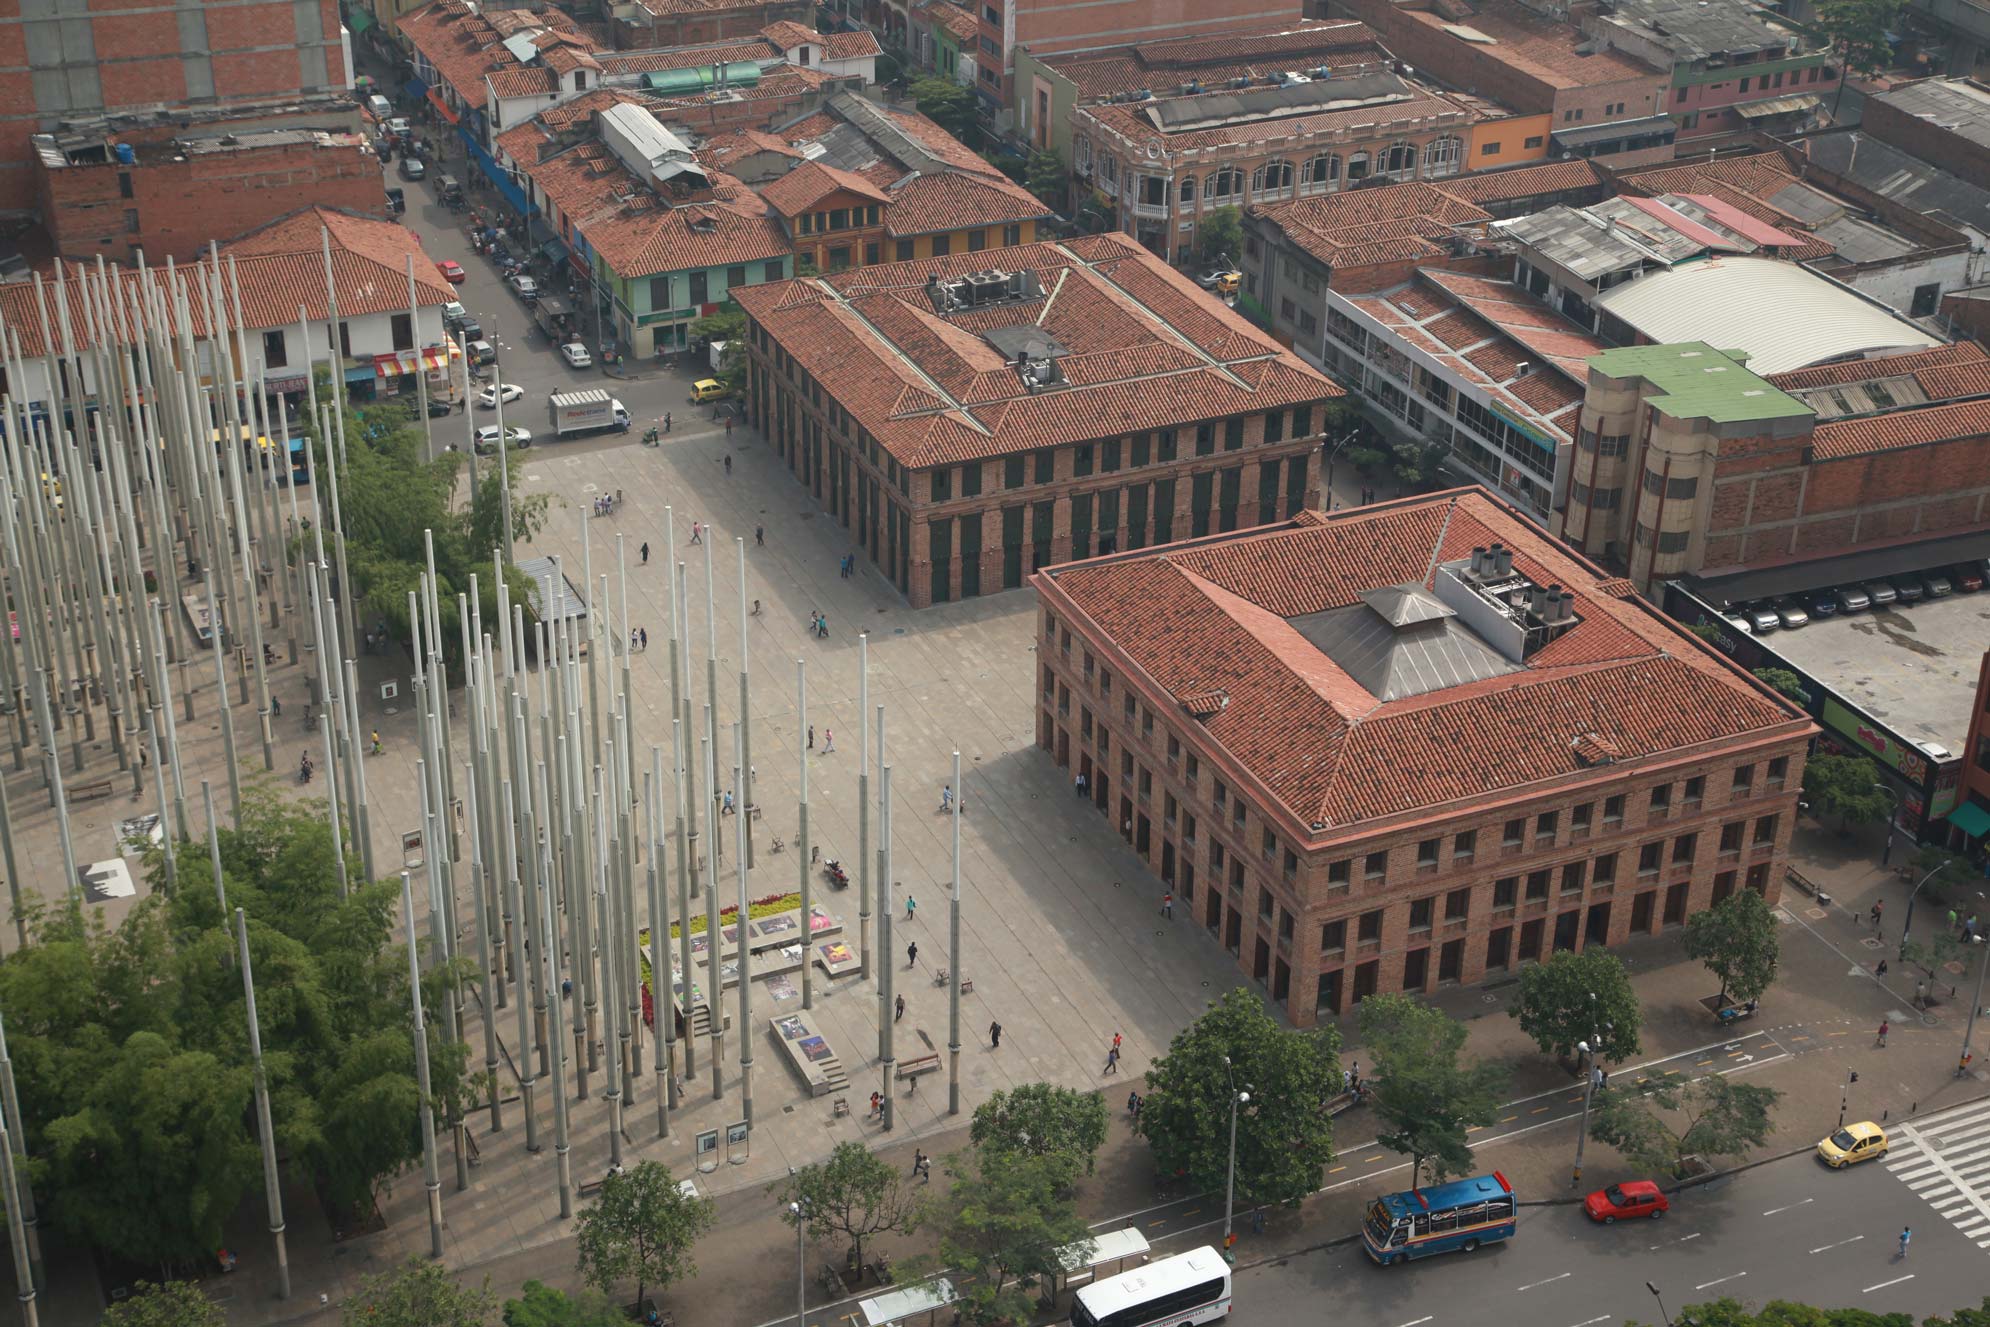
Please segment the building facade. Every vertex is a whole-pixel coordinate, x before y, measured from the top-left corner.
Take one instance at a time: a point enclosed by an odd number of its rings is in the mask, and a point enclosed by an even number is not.
[[[1020,587],[1034,570],[1071,560],[1283,519],[1317,504],[1315,454],[1339,387],[1123,236],[1109,235],[901,263],[736,293],[748,316],[748,415],[803,484],[916,608]]]
[[[1177,900],[1297,1027],[1332,1018],[1371,994],[1477,984],[1559,953],[1670,930],[1742,888],[1778,899],[1812,724],[1799,711],[1596,568],[1477,490],[1461,490],[1114,557],[1038,573],[1037,740]]]

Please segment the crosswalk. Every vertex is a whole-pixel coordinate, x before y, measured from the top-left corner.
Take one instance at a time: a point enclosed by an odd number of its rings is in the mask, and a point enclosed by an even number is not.
[[[1990,1250],[1990,1100],[1955,1107],[1894,1127],[1885,1164],[1890,1172],[1981,1249]]]

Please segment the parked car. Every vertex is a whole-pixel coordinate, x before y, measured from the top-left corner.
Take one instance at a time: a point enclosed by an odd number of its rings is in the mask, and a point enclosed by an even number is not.
[[[1784,628],[1793,629],[1807,625],[1810,619],[1806,610],[1795,598],[1786,596],[1776,601],[1773,606]]]
[[[1865,583],[1862,588],[1869,597],[1871,605],[1876,609],[1893,604],[1898,600],[1898,593],[1893,585],[1885,581],[1876,581]]]
[[[1817,1154],[1824,1163],[1835,1169],[1885,1155],[1888,1149],[1888,1141],[1885,1131],[1877,1123],[1866,1121],[1840,1127],[1817,1145]]]
[[[392,117],[386,121],[386,130],[404,141],[412,136],[412,124],[406,117]]]
[[[1721,614],[1724,623],[1745,635],[1753,634],[1748,622],[1745,618],[1735,613],[1729,613]]]
[[[465,348],[472,364],[481,366],[496,363],[499,357],[494,346],[487,340],[479,338],[471,338]]]
[[[1584,1210],[1590,1218],[1604,1224],[1613,1224],[1620,1219],[1641,1218],[1660,1219],[1669,1211],[1669,1200],[1653,1181],[1633,1180],[1611,1185],[1589,1194],[1584,1202]]]
[[[560,345],[560,352],[569,366],[578,369],[591,367],[593,361],[586,347],[578,342],[568,342]]]
[[[1956,589],[1962,593],[1975,593],[1984,589],[1985,581],[1982,568],[1972,564],[1960,564],[1950,570],[1949,574]]]
[[[447,398],[432,395],[427,398],[427,414],[433,418],[445,417],[455,410],[455,402]]]
[[[400,159],[397,170],[403,179],[411,181],[418,181],[424,179],[426,174],[425,164],[418,158],[410,156],[404,156]]]
[[[536,278],[525,272],[514,272],[509,279],[510,286],[519,297],[529,303],[537,300],[539,296],[539,288]]]
[[[1921,578],[1930,599],[1948,598],[1954,591],[1954,585],[1946,575],[1938,572],[1924,574]]]
[[[507,404],[519,399],[524,395],[524,389],[514,383],[506,382],[499,386],[495,384],[484,387],[479,394],[478,403],[483,408],[493,408],[501,402]]]
[[[460,301],[450,301],[443,306],[442,314],[446,328],[453,329],[459,326],[462,320],[468,316],[465,306]]]
[[[1238,292],[1241,281],[1241,273],[1233,269],[1219,267],[1204,273],[1197,277],[1197,284],[1203,288],[1224,297],[1233,296]]]
[[[1743,606],[1741,613],[1747,619],[1754,634],[1760,635],[1775,631],[1784,624],[1775,608],[1759,604]]]
[[[717,379],[701,379],[694,384],[689,399],[692,404],[704,403],[721,399],[725,394],[725,386]]]
[[[1862,612],[1872,607],[1873,603],[1871,596],[1863,586],[1850,585],[1838,588],[1834,593],[1840,612],[1849,613]]]
[[[392,107],[390,102],[382,95],[376,93],[369,96],[366,101],[366,108],[377,122],[386,123],[392,115]]]
[[[1835,616],[1842,610],[1835,591],[1826,590],[1814,592],[1804,597],[1803,601],[1813,620],[1824,620]]]
[[[458,325],[457,330],[460,341],[473,342],[481,340],[483,335],[480,322],[475,316],[466,314]]]
[[[1919,578],[1914,576],[1901,576],[1892,578],[1891,583],[1897,594],[1899,604],[1905,606],[1917,603],[1927,596],[1926,588]]]
[[[478,427],[474,435],[474,445],[477,454],[489,454],[497,448],[499,432],[496,425]],[[522,448],[531,446],[532,436],[530,430],[522,427],[506,426],[503,431],[504,441],[510,446]]]
[[[466,272],[459,262],[451,259],[443,259],[437,265],[438,269],[445,279],[452,284],[461,284],[466,278]]]

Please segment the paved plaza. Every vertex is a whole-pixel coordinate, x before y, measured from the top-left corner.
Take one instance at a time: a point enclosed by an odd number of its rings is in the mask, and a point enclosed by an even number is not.
[[[596,573],[612,569],[619,534],[627,562],[630,622],[647,630],[650,649],[634,658],[633,687],[639,743],[663,745],[668,760],[670,555],[691,561],[697,703],[703,705],[704,565],[714,555],[720,721],[726,763],[737,695],[738,549],[747,542],[747,596],[763,613],[749,621],[753,756],[762,815],[748,893],[753,898],[797,887],[798,723],[795,660],[808,664],[811,834],[823,857],[839,857],[856,872],[859,630],[870,632],[870,704],[883,706],[894,776],[894,878],[899,884],[892,953],[897,989],[908,1001],[897,1030],[897,1055],[941,1054],[941,1071],[895,1086],[898,1140],[941,1132],[961,1122],[991,1092],[1036,1080],[1111,1085],[1099,1077],[1116,1031],[1125,1041],[1122,1077],[1136,1077],[1206,1003],[1239,978],[1233,959],[1181,913],[1165,922],[1157,884],[1033,744],[1033,595],[1017,592],[913,613],[870,571],[839,577],[842,534],[752,436],[680,428],[666,444],[539,447],[522,454],[523,490],[554,499],[547,530],[518,556],[558,555],[580,576],[582,514],[601,491],[621,490],[622,506],[613,518],[592,520]],[[764,1185],[846,1140],[877,1139],[881,1127],[864,1119],[870,1092],[879,1087],[875,982],[848,976],[832,984],[818,969],[814,1016],[850,1076],[847,1117],[834,1117],[831,1097],[811,1098],[771,1038],[765,1020],[800,1007],[755,982],[755,1125],[748,1159],[696,1177],[710,1194]],[[465,1193],[455,1191],[445,1131],[442,1165],[448,1259],[459,1266],[560,1238],[549,1100],[538,1096],[543,1152],[528,1155],[516,1097],[516,1080],[501,1069],[508,1099],[502,1134],[492,1135],[487,1111],[469,1120],[477,1162]],[[427,1247],[419,1174],[397,1177],[381,1200],[384,1232],[336,1243],[317,1204],[298,1186],[287,1204],[294,1277],[300,1298],[352,1290],[357,1276]],[[399,834],[417,827],[414,741],[405,660],[361,659],[362,729],[378,726],[387,750],[366,763],[377,867],[399,863]],[[653,1061],[626,1110],[631,1155],[694,1173],[692,1136],[740,1118],[738,1036],[728,1035],[723,1073],[724,1099],[714,1101],[705,1046],[669,1139],[656,1140]],[[950,819],[938,810],[954,750],[961,752],[964,816],[962,970],[974,990],[962,999],[962,1119],[949,1121],[946,1056],[948,1008],[934,971],[947,963]],[[131,801],[100,723],[83,779],[120,778],[113,796],[77,805],[71,817],[79,858],[105,859],[114,853],[115,822],[155,808],[149,772],[143,797]],[[46,898],[60,897],[61,855],[31,752],[27,770],[9,776],[25,876]],[[200,833],[198,778],[210,778],[224,818],[229,804],[210,663],[195,691],[193,723],[180,713],[191,817]],[[275,749],[276,777],[289,793],[303,738],[303,667],[282,667],[272,688],[287,702]],[[574,1169],[578,1181],[598,1180],[610,1161],[597,1075],[595,1097],[574,1112]],[[832,891],[815,875],[816,899],[859,941],[856,888]],[[267,1249],[259,1201],[240,1218],[245,1272]],[[235,710],[239,751],[260,769],[255,722],[246,706]],[[674,504],[678,546],[665,548],[664,505]],[[730,857],[721,865],[721,899],[736,897]],[[828,639],[813,638],[807,625],[816,611],[829,617]],[[690,522],[710,523],[704,546],[688,546]],[[382,702],[380,684],[399,675],[399,702]],[[465,1029],[474,1062],[481,1061],[481,1028]],[[500,1016],[508,1064],[515,1015]],[[1000,1049],[987,1041],[991,1021],[1004,1027]],[[728,992],[725,1015],[736,1021],[738,995]],[[905,945],[916,942],[919,960],[910,970]],[[914,921],[904,921],[908,894],[917,901]],[[784,852],[767,851],[772,836],[786,841]]]

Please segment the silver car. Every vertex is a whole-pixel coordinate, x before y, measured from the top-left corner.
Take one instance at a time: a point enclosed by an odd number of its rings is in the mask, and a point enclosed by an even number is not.
[[[1810,621],[1809,613],[1793,598],[1785,597],[1775,601],[1774,608],[1780,619],[1781,625],[1788,630],[1804,626]]]
[[[1754,634],[1760,635],[1775,631],[1784,623],[1775,609],[1764,605],[1751,605],[1743,608],[1742,613],[1747,619]]]

